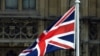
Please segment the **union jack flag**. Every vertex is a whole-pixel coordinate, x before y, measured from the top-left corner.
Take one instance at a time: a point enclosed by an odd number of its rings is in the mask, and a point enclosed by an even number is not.
[[[75,42],[74,44],[74,38],[75,32],[74,28],[75,18],[74,20],[75,16],[74,18],[75,14],[74,16],[75,12],[75,6],[72,7],[60,18],[53,24],[48,28],[45,30],[43,32],[30,47],[22,51],[19,55],[20,56],[44,56],[45,54],[46,53],[54,51],[60,49],[69,49],[74,48],[72,49],[76,48],[74,46]]]

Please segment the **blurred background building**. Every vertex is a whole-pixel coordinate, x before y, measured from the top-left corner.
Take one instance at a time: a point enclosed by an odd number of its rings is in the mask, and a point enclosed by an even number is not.
[[[74,0],[0,0],[0,56],[5,56],[10,55],[11,52],[13,52],[13,56],[18,56],[18,55],[22,50],[26,48],[31,44],[33,43],[35,38],[37,38],[38,34],[39,36],[41,32],[49,26],[52,21],[63,15],[73,4],[74,6]],[[100,25],[100,0],[79,0],[81,1],[80,6],[80,52],[81,56],[100,56]],[[61,50],[47,54],[45,55],[48,56],[73,56],[74,54],[74,50]]]

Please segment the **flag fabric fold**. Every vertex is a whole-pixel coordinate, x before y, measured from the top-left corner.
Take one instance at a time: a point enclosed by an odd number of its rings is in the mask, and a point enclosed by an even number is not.
[[[60,17],[58,21],[57,21],[53,24],[51,25],[53,26],[51,26],[45,30],[43,32],[39,37],[40,38],[37,38],[33,44],[28,48],[22,51],[19,55],[20,56],[44,56],[46,53],[61,49],[69,49],[73,48],[74,50],[75,46],[73,45],[75,45],[74,41],[75,29],[75,6],[71,7],[61,18]]]

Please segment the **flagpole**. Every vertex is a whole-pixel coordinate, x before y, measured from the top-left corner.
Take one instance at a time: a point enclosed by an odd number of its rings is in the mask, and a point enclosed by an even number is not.
[[[79,48],[80,45],[79,38],[80,40],[79,35],[79,5],[80,1],[78,0],[76,0],[75,3],[76,3],[75,6],[76,11],[75,12],[75,17],[76,25],[76,29],[75,33],[76,35],[75,39],[76,45],[76,56],[80,56],[80,46]]]

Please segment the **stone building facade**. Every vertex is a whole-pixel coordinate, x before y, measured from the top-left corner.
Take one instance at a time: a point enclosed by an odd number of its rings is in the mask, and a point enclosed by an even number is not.
[[[16,53],[16,55],[20,53],[23,49],[27,48],[33,41],[34,43],[34,39],[37,38],[38,34],[39,36],[43,30],[47,28],[50,23],[56,19],[64,14],[70,7],[74,5],[74,0],[0,0],[0,56],[6,56],[6,54],[12,50]],[[79,0],[81,1],[80,6],[80,52],[81,56],[100,56],[100,37],[99,33],[100,33],[99,27],[100,29],[100,5],[100,0]],[[48,56],[74,56],[74,50],[61,50],[47,54],[45,55]]]

